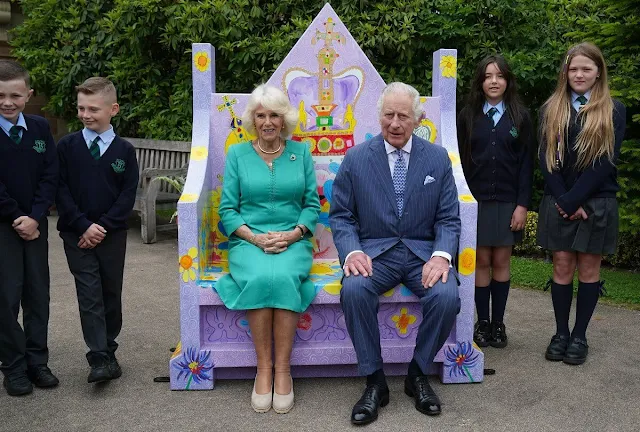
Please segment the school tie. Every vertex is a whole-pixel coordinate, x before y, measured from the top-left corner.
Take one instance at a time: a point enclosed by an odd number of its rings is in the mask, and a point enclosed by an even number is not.
[[[494,115],[498,112],[497,108],[493,107],[489,109],[486,115],[491,120],[495,127]]]
[[[100,139],[99,135],[98,137],[97,137],[93,140],[89,149],[92,156],[95,160],[99,160],[101,156],[100,153],[100,149],[98,143]]]
[[[22,139],[20,132],[23,128],[20,126],[15,125],[10,128],[10,133],[9,135],[11,140],[15,142],[16,144],[20,144],[20,143]]]
[[[396,198],[397,208],[399,217],[401,217],[403,208],[403,204],[406,181],[407,168],[406,163],[403,156],[404,150],[396,150],[397,158],[394,167],[393,176],[393,184],[395,192]]]
[[[587,98],[583,95],[581,95],[576,98],[576,99],[580,104],[579,110],[580,109],[588,102]]]

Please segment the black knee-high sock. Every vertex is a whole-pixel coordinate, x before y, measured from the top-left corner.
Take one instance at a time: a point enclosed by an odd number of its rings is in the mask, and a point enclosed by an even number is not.
[[[478,318],[478,320],[485,320],[489,321],[489,311],[490,299],[491,291],[489,286],[485,287],[481,287],[475,286],[475,302]]]
[[[557,334],[569,337],[570,336],[569,325],[569,318],[573,293],[573,284],[559,284],[555,282],[552,282],[551,287],[551,293],[557,328]]]
[[[576,322],[572,333],[572,337],[577,337],[586,340],[586,330],[596,306],[600,293],[601,282],[597,282],[589,283],[579,282],[578,287],[576,311]]]
[[[504,315],[510,287],[510,281],[500,282],[492,280],[490,285],[491,295],[491,310],[492,322],[504,322]]]

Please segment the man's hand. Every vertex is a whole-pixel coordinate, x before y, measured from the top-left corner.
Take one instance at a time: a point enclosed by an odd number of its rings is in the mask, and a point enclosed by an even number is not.
[[[350,255],[344,265],[343,269],[345,277],[349,277],[351,274],[356,275],[362,275],[363,277],[367,277],[372,276],[373,271],[371,258],[363,252],[357,252]]]
[[[14,229],[20,236],[22,239],[29,240],[27,237],[31,237],[38,228],[39,222],[32,218],[28,216],[21,216],[14,220],[12,225]]]
[[[422,284],[425,289],[433,287],[442,276],[442,283],[447,283],[449,271],[449,263],[447,259],[439,256],[434,256],[429,261],[424,264],[422,272]]]
[[[511,231],[521,231],[525,227],[527,216],[527,210],[525,206],[518,205],[513,212],[510,225]]]
[[[21,238],[23,238],[23,240],[28,241],[34,240],[38,238],[39,238],[40,234],[39,230],[37,228],[34,232],[34,233],[29,236],[22,236],[21,234]]]
[[[105,228],[97,224],[93,223],[85,232],[81,237],[77,245],[81,248],[84,249],[88,248],[89,249],[93,248],[103,241],[106,236],[107,232]]]

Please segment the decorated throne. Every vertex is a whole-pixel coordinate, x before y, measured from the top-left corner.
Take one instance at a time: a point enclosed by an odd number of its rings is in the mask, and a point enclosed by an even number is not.
[[[311,272],[318,293],[311,306],[300,316],[291,359],[292,374],[297,377],[357,376],[356,356],[348,334],[339,301],[341,271],[328,220],[333,181],[347,149],[380,132],[376,103],[385,83],[331,7],[326,4],[267,83],[283,89],[299,113],[299,121],[291,139],[307,143],[313,154],[322,209],[313,242],[314,262]],[[225,156],[230,146],[253,138],[243,126],[240,116],[249,98],[248,94],[218,93],[215,88],[215,59],[213,47],[208,44],[194,44],[192,57],[194,118],[191,157],[186,185],[179,204],[180,343],[170,361],[171,389],[213,389],[215,379],[252,378],[255,374],[256,358],[247,321],[243,311],[228,310],[215,292],[216,281],[227,271],[227,237],[217,212],[222,188]],[[461,168],[456,136],[456,50],[441,49],[433,54],[433,96],[420,98],[425,115],[415,133],[432,143],[447,148],[452,163],[459,195],[462,226],[457,266],[460,277],[461,310],[449,338],[435,359],[431,373],[439,375],[444,383],[479,382],[483,380],[484,355],[473,343],[476,218],[476,203],[468,189]],[[399,286],[382,295],[378,317],[386,372],[391,375],[405,374],[412,356],[421,315],[418,299],[405,287]]]

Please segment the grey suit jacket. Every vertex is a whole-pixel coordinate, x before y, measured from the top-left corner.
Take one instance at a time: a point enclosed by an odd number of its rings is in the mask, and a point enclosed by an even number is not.
[[[334,241],[342,264],[349,252],[356,250],[362,250],[373,259],[399,242],[403,242],[412,252],[426,262],[434,250],[446,252],[455,258],[461,229],[459,214],[458,195],[448,154],[444,148],[434,145],[415,135],[413,137],[405,190],[403,214],[398,215],[391,173],[382,135],[378,135],[348,151],[334,181],[329,219]]]

